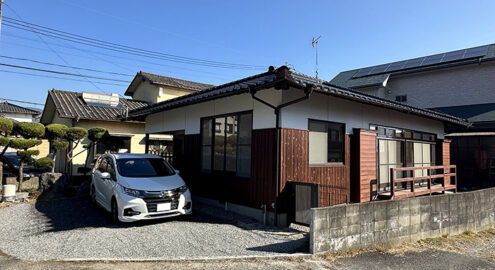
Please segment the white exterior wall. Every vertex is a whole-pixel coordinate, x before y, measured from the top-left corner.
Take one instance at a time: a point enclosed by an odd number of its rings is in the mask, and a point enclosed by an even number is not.
[[[346,124],[346,133],[352,133],[353,128],[358,128],[369,129],[369,124],[374,124],[392,127],[408,129],[436,134],[438,138],[443,138],[444,134],[444,126],[442,122],[421,117],[375,106],[368,105],[322,94],[316,93],[312,93],[310,99],[294,104],[282,109],[281,122],[282,128],[308,129],[308,119],[312,119],[337,122]],[[301,96],[303,94],[292,91],[284,93],[284,101],[293,99]]]
[[[2,115],[6,118],[7,118],[20,122],[33,122],[33,116],[28,114],[23,114],[9,113],[5,113]]]
[[[373,124],[421,131],[436,134],[438,138],[444,138],[444,126],[442,122],[379,107],[363,104],[321,94],[313,93],[310,99],[283,108],[281,112],[281,127],[308,130],[308,119],[314,119],[346,123],[346,133],[352,133],[353,128],[360,128],[369,129],[369,125]],[[276,119],[273,109],[252,99],[250,94],[242,94],[179,108],[150,115],[146,119],[146,133],[155,133],[185,130],[185,134],[200,134],[200,119],[204,117],[253,110],[253,129],[274,128]],[[286,102],[305,95],[299,90],[282,91],[270,90],[262,90],[255,95],[275,105],[280,104],[282,99]]]
[[[146,133],[152,133],[169,132],[181,130],[185,130],[185,134],[196,134],[200,133],[200,118],[251,110],[253,111],[253,129],[271,128],[275,127],[275,115],[273,109],[252,99],[251,94],[245,94],[237,95],[183,107],[150,115],[146,119]],[[273,90],[262,90],[255,95],[276,105],[280,103],[281,99],[281,92]]]
[[[388,82],[386,89],[377,87],[372,88],[358,89],[362,92],[393,100],[399,95],[407,95],[407,100],[406,104],[422,108],[430,108],[491,103],[495,103],[495,63],[491,62],[486,62],[479,65],[470,65],[405,75],[400,77],[391,77]]]

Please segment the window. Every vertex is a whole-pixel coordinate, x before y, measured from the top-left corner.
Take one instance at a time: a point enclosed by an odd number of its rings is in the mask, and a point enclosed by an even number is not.
[[[398,95],[400,96],[396,96],[395,98],[397,102],[407,102],[407,95]]]
[[[251,171],[251,144],[252,122],[252,113],[240,113],[231,115],[207,118],[202,119],[201,126],[202,142],[201,165],[201,170],[204,172],[214,171],[235,173],[238,177],[250,177]]]
[[[416,167],[431,166],[436,164],[436,159],[435,144],[436,136],[433,134],[408,130],[403,129],[370,125],[370,129],[378,131],[378,167],[379,190],[387,190],[390,185],[390,174],[391,168],[410,167]],[[422,176],[426,175],[426,170],[415,170],[415,176]],[[413,175],[401,175],[401,173],[397,173],[397,177],[410,177]]]
[[[341,123],[337,123],[313,120],[309,120],[309,164],[344,163],[345,145],[345,125]]]
[[[102,140],[97,143],[96,152],[97,155],[99,155],[107,153],[130,153],[130,145],[131,137],[109,136],[105,136]]]
[[[175,175],[174,169],[166,162],[160,158],[127,158],[123,159],[118,159],[117,162],[119,174],[125,177],[159,177]]]

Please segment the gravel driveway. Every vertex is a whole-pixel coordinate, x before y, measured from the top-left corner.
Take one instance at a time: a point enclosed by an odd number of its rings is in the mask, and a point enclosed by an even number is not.
[[[298,231],[286,229],[282,230],[266,227],[248,218],[225,212],[221,209],[195,204],[195,214],[191,216],[158,221],[119,225],[112,224],[107,213],[90,203],[88,197],[12,206],[0,210],[0,250],[9,255],[22,259],[40,260],[49,259],[59,260],[64,259],[163,259],[168,260],[213,258],[235,256],[250,256],[283,255],[308,252],[308,241],[306,235]]]

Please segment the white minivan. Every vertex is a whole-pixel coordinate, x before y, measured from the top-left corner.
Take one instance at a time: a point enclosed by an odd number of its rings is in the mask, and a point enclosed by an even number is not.
[[[190,214],[192,210],[191,194],[185,183],[176,170],[162,158],[158,156],[145,154],[105,154],[99,157],[92,172],[90,191],[92,201],[112,213],[113,221],[128,222],[149,219],[155,219]]]

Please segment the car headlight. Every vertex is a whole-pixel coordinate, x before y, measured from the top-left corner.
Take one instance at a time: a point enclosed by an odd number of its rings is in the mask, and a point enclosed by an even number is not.
[[[134,197],[141,198],[145,197],[144,192],[140,190],[138,190],[127,188],[123,186],[120,186],[123,192],[124,193],[130,196]]]
[[[185,193],[188,189],[187,185],[183,185],[185,186],[182,186],[178,189],[180,193]]]

